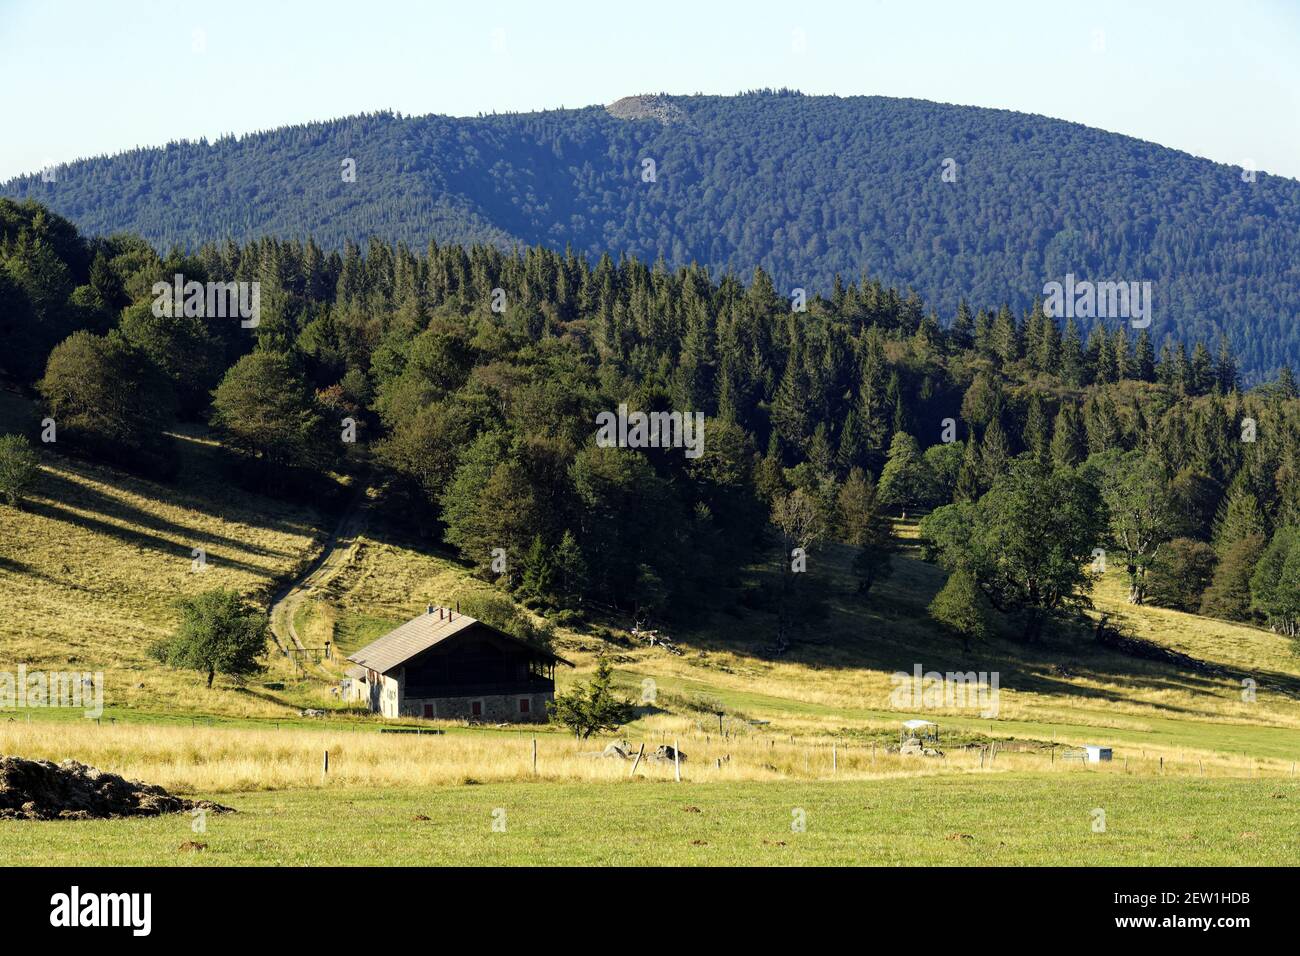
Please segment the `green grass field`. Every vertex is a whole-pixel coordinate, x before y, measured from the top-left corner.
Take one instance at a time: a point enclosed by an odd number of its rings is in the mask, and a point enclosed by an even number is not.
[[[1279,781],[1134,779],[1080,770],[1064,778],[1017,773],[836,783],[688,784],[641,782],[598,786],[550,783],[419,788],[333,788],[214,796],[239,810],[233,815],[208,815],[204,833],[194,833],[189,816],[106,822],[0,823],[0,843],[10,864],[239,865],[816,865],[1166,865],[1300,864],[1300,784]],[[1099,811],[1104,811],[1104,832],[1095,832]],[[188,842],[207,844],[203,850],[183,849]]]

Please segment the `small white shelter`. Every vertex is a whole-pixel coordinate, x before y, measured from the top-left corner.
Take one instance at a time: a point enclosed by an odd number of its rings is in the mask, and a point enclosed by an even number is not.
[[[1086,754],[1086,762],[1093,763],[1112,760],[1112,748],[1093,745],[1086,745],[1085,748]]]
[[[900,734],[900,742],[909,737],[915,737],[919,739],[939,739],[939,732],[938,725],[934,722],[921,719],[912,719],[904,722]]]

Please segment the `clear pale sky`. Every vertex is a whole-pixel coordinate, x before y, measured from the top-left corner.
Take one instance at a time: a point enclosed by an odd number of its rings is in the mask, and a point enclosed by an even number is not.
[[[0,0],[0,180],[62,161],[179,139],[242,132],[381,109],[455,115],[584,106],[642,92],[731,94],[749,88],[786,86],[817,94],[902,96],[1039,113],[1135,136],[1216,160],[1300,178],[1300,0],[1121,2],[869,0],[718,3],[620,0],[586,3],[403,2],[399,0],[160,2],[156,0]]]

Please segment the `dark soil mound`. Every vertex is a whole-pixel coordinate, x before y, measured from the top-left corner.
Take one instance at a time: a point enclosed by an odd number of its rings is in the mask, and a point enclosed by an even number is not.
[[[99,819],[130,816],[150,816],[203,809],[215,813],[235,812],[230,808],[207,801],[194,801],[172,795],[160,787],[129,780],[68,759],[59,764],[0,755],[0,819]]]

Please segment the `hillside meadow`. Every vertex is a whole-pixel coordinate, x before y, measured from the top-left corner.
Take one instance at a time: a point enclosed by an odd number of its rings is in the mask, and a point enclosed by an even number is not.
[[[738,607],[671,635],[681,655],[632,641],[621,617],[555,629],[555,650],[579,665],[558,675],[561,688],[588,677],[599,652],[613,657],[617,685],[638,704],[635,720],[616,736],[579,741],[553,727],[493,728],[450,722],[388,721],[346,710],[331,694],[342,660],[297,670],[270,644],[267,673],[243,686],[160,667],[146,651],[176,624],[175,597],[220,584],[263,602],[317,558],[337,515],[248,493],[224,478],[222,449],[197,428],[177,436],[184,466],[176,483],[163,484],[47,453],[36,492],[21,510],[0,506],[1,653],[4,666],[105,671],[107,709],[96,722],[69,711],[0,712],[0,753],[71,760],[235,806],[238,814],[210,818],[206,834],[193,835],[188,817],[106,822],[0,823],[7,863],[243,863],[1295,863],[1300,666],[1289,642],[1264,630],[1125,603],[1123,581],[1113,572],[1095,585],[1096,608],[1141,636],[1211,663],[1220,673],[1209,677],[1123,656],[1094,645],[1087,628],[1029,647],[999,635],[969,651],[938,640],[924,613],[943,577],[912,548],[915,522],[899,522],[895,573],[864,602],[853,591],[849,549],[832,545],[814,552],[810,566],[828,585],[828,613],[787,655],[772,655],[772,613]],[[329,641],[346,655],[432,603],[453,604],[495,592],[452,558],[411,537],[375,488],[365,525],[294,614],[296,630],[310,646]],[[996,714],[965,708],[899,708],[891,674],[925,670],[998,673]],[[942,758],[891,754],[902,720],[919,714],[940,723]],[[680,743],[685,763],[643,760],[632,777],[628,761],[596,756],[617,738],[638,747]],[[1113,745],[1115,761],[1094,767],[1063,759],[1065,750],[1087,743]],[[747,568],[738,588],[773,587],[771,568]],[[31,411],[8,396],[0,406],[8,425]],[[379,729],[416,724],[439,734],[382,734]],[[194,547],[207,550],[208,571],[192,570]],[[1091,812],[1105,809],[1108,829],[1094,833]],[[505,810],[506,832],[492,831],[493,810]],[[806,814],[806,831],[789,829],[796,808]],[[1254,701],[1241,694],[1245,676],[1258,682]],[[300,717],[302,707],[323,708],[324,718]],[[196,853],[177,849],[189,839],[207,846]]]

